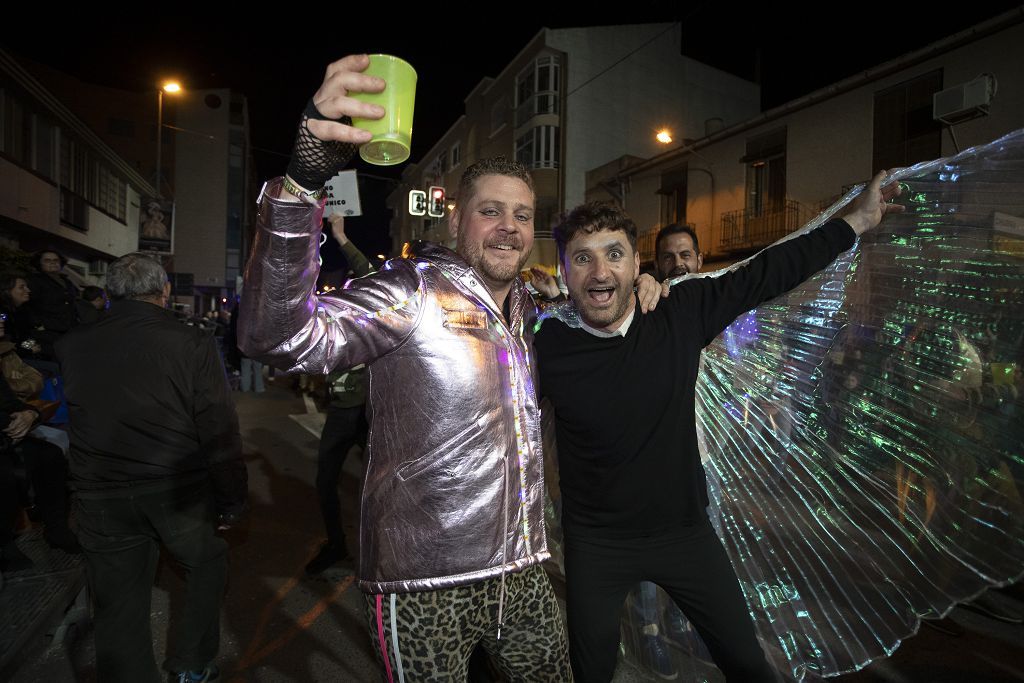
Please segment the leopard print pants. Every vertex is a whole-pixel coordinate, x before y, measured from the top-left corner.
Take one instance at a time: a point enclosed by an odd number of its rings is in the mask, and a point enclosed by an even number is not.
[[[467,680],[469,658],[478,643],[484,648],[509,682],[538,683],[571,681],[567,643],[561,615],[553,590],[543,568],[537,565],[516,574],[506,574],[501,637],[498,641],[498,607],[502,579],[497,578],[454,588],[412,593],[366,595],[371,636],[376,654],[384,669],[383,680],[389,683],[440,682],[463,683]]]

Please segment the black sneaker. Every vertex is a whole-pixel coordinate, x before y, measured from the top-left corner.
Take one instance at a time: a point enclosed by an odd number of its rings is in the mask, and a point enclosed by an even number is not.
[[[642,641],[643,663],[651,668],[656,675],[665,680],[673,680],[677,678],[678,672],[673,663],[669,652],[658,635],[642,635]]]
[[[350,557],[343,543],[339,544],[333,544],[329,542],[325,542],[316,556],[306,565],[305,570],[306,574],[312,576],[318,575],[335,564]]]

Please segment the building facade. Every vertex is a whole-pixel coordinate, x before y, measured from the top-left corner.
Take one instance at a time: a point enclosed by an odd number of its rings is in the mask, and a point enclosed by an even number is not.
[[[588,198],[621,202],[641,229],[639,248],[645,264],[654,258],[654,237],[658,228],[673,221],[694,225],[705,257],[705,269],[723,266],[751,254],[806,223],[857,183],[864,182],[879,170],[900,167],[953,154],[958,150],[991,141],[1024,125],[1024,10],[1018,9],[744,121],[647,159],[623,158],[588,172]],[[622,188],[618,194],[609,193],[608,187]]]
[[[156,82],[149,91],[135,92],[86,83],[52,68],[25,60],[23,70],[64,105],[90,134],[120,157],[147,190],[128,201],[132,215],[129,233],[109,257],[116,257],[139,249],[139,214],[147,207],[139,206],[159,194],[164,202],[173,204],[173,231],[170,245],[158,252],[173,281],[175,303],[197,314],[222,307],[234,294],[252,225],[256,183],[250,143],[248,110],[245,96],[229,89],[191,89],[186,86],[179,94],[163,96],[160,106]],[[155,194],[158,118],[161,122],[159,192]]]
[[[53,93],[8,54],[0,50],[0,246],[12,251],[31,252],[46,248],[57,249],[69,259],[65,272],[80,284],[102,283],[108,261],[137,248],[140,199],[154,194],[154,190],[128,159],[123,158]]]
[[[749,118],[759,110],[759,86],[681,55],[679,25],[673,23],[541,30],[496,77],[483,79],[465,98],[465,112],[419,162],[406,168],[400,185],[387,201],[394,214],[391,231],[395,254],[411,238],[450,243],[446,217],[457,202],[457,183],[466,166],[482,158],[501,155],[519,160],[531,170],[537,195],[536,238],[532,262],[554,263],[555,252],[550,230],[558,214],[584,201],[586,170],[626,155],[647,158],[658,151],[657,131],[668,129],[678,139],[702,136],[710,119],[728,125]],[[408,191],[437,185],[447,188],[448,210],[444,218],[415,217],[408,214]]]
[[[239,93],[226,89],[188,91],[178,100],[175,141],[175,169],[176,242],[173,262],[175,272],[192,280],[199,310],[221,308],[216,299],[230,297],[234,292],[246,250],[245,237],[253,220],[255,177],[249,140],[249,125],[246,98]]]

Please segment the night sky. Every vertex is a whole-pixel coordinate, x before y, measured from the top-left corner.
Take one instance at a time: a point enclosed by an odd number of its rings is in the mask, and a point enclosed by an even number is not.
[[[957,11],[936,12],[934,3],[895,3],[887,14],[878,3],[842,8],[836,2],[814,8],[765,5],[754,9],[736,3],[631,2],[618,10],[569,14],[565,10],[547,11],[553,3],[480,3],[474,13],[454,14],[429,3],[417,3],[403,22],[401,9],[388,14],[392,24],[348,15],[347,3],[336,3],[337,9],[303,14],[303,3],[292,4],[277,17],[255,9],[229,16],[167,5],[167,16],[118,22],[76,17],[73,31],[42,24],[39,17],[5,17],[0,33],[2,48],[59,69],[85,81],[131,90],[154,90],[162,78],[174,76],[191,88],[230,87],[248,96],[257,177],[261,179],[284,173],[299,112],[319,85],[326,64],[349,53],[382,52],[399,55],[412,63],[419,73],[412,159],[415,163],[463,112],[463,99],[483,76],[496,76],[541,28],[668,21],[681,21],[684,54],[762,84],[762,109],[767,109],[984,21],[1018,5],[1010,2],[956,3]],[[364,217],[348,221],[349,235],[370,255],[389,249],[387,214],[382,200],[393,185],[382,178],[397,178],[402,168],[369,167],[359,162]],[[828,22],[826,14],[841,13],[841,22]]]

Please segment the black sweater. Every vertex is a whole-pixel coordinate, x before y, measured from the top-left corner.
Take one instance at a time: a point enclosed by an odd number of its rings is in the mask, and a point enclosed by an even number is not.
[[[539,391],[554,407],[563,510],[563,526],[567,535],[616,538],[661,534],[703,520],[708,502],[705,475],[698,452],[694,404],[700,352],[740,314],[797,286],[852,246],[856,235],[844,221],[834,220],[819,229],[766,250],[742,267],[718,277],[696,278],[678,283],[652,313],[635,315],[625,336],[601,338],[552,318],[546,319],[534,338],[539,368]]]

